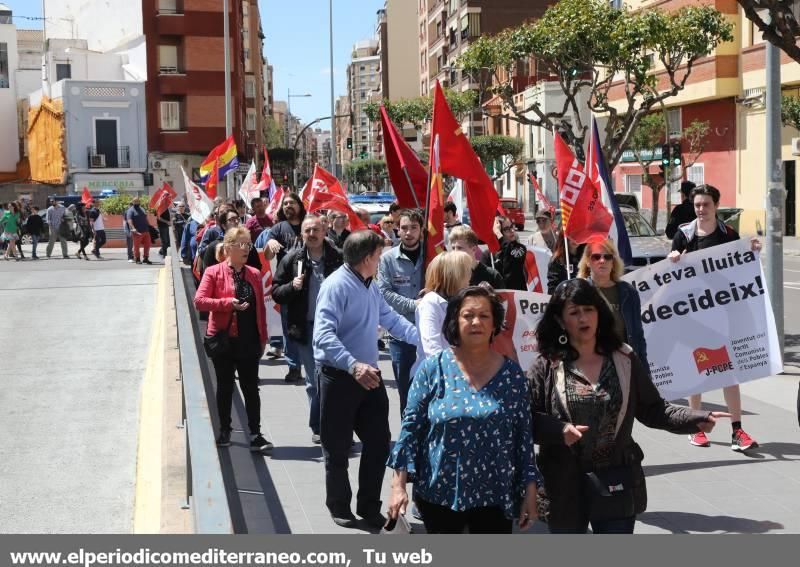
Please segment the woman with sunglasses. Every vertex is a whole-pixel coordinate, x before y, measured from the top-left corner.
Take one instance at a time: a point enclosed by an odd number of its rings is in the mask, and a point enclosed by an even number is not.
[[[231,229],[241,226],[241,216],[232,208],[225,208],[218,216],[218,224],[215,228],[219,236],[209,242],[205,250],[203,257],[203,262],[204,270],[218,263],[218,251],[223,242],[223,237],[225,233]],[[258,270],[262,268],[257,252],[253,246],[248,252],[246,264]]]
[[[647,356],[647,346],[641,319],[641,304],[638,292],[632,285],[620,279],[624,272],[624,267],[614,242],[610,239],[599,237],[587,243],[578,268],[578,277],[586,279],[595,286],[610,308],[614,318],[614,329],[622,340],[632,347],[644,366],[649,372],[649,364]]]
[[[379,225],[382,232],[381,236],[384,238],[385,246],[388,247],[392,247],[399,243],[399,239],[394,232],[394,227],[395,223],[393,217],[390,215],[385,215],[380,221]]]
[[[634,417],[645,426],[680,434],[712,430],[718,418],[731,417],[728,413],[701,411],[670,404],[661,398],[646,369],[632,350],[613,330],[613,314],[595,286],[583,279],[571,279],[557,286],[536,329],[539,356],[528,373],[531,387],[534,437],[541,450],[537,460],[550,502],[548,523],[551,533],[586,533],[591,522],[593,533],[633,533],[636,516],[646,509],[646,487],[642,465],[643,453],[632,437]]]
[[[244,399],[250,434],[250,450],[254,452],[267,452],[274,446],[263,437],[260,431],[261,412],[258,382],[259,363],[268,338],[263,290],[259,271],[245,264],[252,247],[248,228],[237,226],[226,231],[221,246],[217,247],[217,264],[206,269],[194,299],[195,307],[200,311],[210,312],[208,322],[207,337],[213,337],[225,332],[229,338],[227,347],[211,356],[217,379],[217,390],[216,397],[220,428],[217,445],[223,447],[231,446],[231,410],[234,387],[234,373],[238,374],[239,382]]]

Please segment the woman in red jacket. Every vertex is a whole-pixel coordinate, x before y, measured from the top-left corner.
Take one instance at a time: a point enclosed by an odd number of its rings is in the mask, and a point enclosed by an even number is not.
[[[252,245],[249,231],[243,227],[235,227],[226,232],[221,246],[217,247],[218,263],[205,271],[194,300],[197,310],[210,312],[207,331],[210,337],[220,332],[227,332],[230,338],[228,351],[211,357],[217,378],[217,405],[220,421],[220,431],[216,444],[222,447],[231,446],[231,410],[234,385],[234,372],[238,373],[240,385],[243,394],[251,437],[250,450],[256,452],[268,452],[274,447],[260,433],[260,401],[258,383],[259,362],[268,338],[263,290],[259,271],[245,264]]]

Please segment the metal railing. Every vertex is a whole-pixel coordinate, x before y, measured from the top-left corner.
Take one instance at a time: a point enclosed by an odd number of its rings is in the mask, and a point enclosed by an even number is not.
[[[89,169],[120,168],[130,168],[130,146],[120,146],[115,149],[100,149],[90,146],[87,149],[87,160]]]
[[[182,386],[183,411],[187,458],[187,506],[193,511],[195,534],[233,534],[233,525],[218,452],[215,442],[214,430],[201,368],[201,354],[198,350],[190,309],[193,304],[185,285],[178,253],[178,244],[173,231],[173,244],[170,248],[171,267],[172,271]]]

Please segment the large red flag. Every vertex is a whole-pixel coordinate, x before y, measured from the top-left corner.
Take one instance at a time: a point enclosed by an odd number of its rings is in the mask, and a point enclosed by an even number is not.
[[[600,190],[585,173],[584,168],[564,141],[560,134],[555,133],[555,152],[558,182],[560,190],[559,194],[562,214],[562,226],[565,234],[577,243],[585,243],[598,233],[606,238],[614,218],[603,205]]]
[[[408,145],[390,119],[384,107],[380,106],[385,156],[389,178],[400,206],[404,208],[419,208],[425,202],[427,179],[427,173],[416,154]]]
[[[282,186],[276,190],[266,210],[265,214],[276,223],[276,216],[279,209],[282,203],[284,195],[284,190]]]
[[[310,204],[317,192],[325,192],[339,195],[347,202],[347,197],[337,178],[316,163],[312,176],[305,185],[301,194],[301,199],[307,210]]]
[[[87,187],[84,187],[82,193],[81,201],[84,205],[88,207],[93,201],[93,198],[90,193]]]
[[[324,191],[317,191],[309,203],[307,212],[312,213],[322,209],[327,210],[335,210],[343,213],[348,216],[350,229],[352,231],[367,229],[367,228],[352,208],[347,198],[336,193]]]
[[[449,108],[438,80],[434,89],[433,115],[431,134],[431,141],[438,135],[440,143],[441,172],[464,180],[468,207],[470,214],[470,223],[477,236],[485,242],[492,252],[500,250],[499,241],[493,231],[495,214],[499,203],[499,197],[488,175]]]
[[[431,184],[427,206],[428,214],[427,234],[425,240],[425,269],[429,266],[430,262],[440,253],[445,251],[444,224],[444,202],[443,183],[440,156],[440,141],[437,135],[433,142],[433,150],[431,154]]]
[[[177,195],[175,191],[165,182],[161,186],[152,196],[149,205],[150,208],[156,210],[156,214],[159,216],[166,210]]]
[[[213,200],[217,197],[217,190],[219,179],[219,164],[215,161],[212,166],[212,168],[205,185],[206,194]]]

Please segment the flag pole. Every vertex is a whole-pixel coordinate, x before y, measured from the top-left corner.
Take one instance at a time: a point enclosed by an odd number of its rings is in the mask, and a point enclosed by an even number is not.
[[[568,238],[566,232],[566,225],[564,221],[561,194],[561,187],[557,187],[558,190],[559,206],[562,212],[561,220],[562,228],[561,228],[564,241],[564,252],[567,271],[567,279],[570,279],[571,269],[570,255]],[[555,125],[553,125],[552,133],[555,141],[555,136],[559,134],[556,131]],[[557,182],[558,178],[556,178]]]
[[[427,243],[429,236],[429,219],[430,205],[431,185],[433,173],[432,168],[434,151],[438,153],[438,145],[439,141],[437,135],[433,142],[431,147],[432,151],[429,157],[428,180],[426,194],[425,211],[424,220],[425,218],[425,223],[423,235],[422,264],[423,268],[426,264],[426,259]]]
[[[418,208],[420,208],[419,202],[417,197],[416,192],[411,180],[410,176],[408,172],[407,166],[403,166],[402,169],[405,175],[407,181],[416,206]]]

